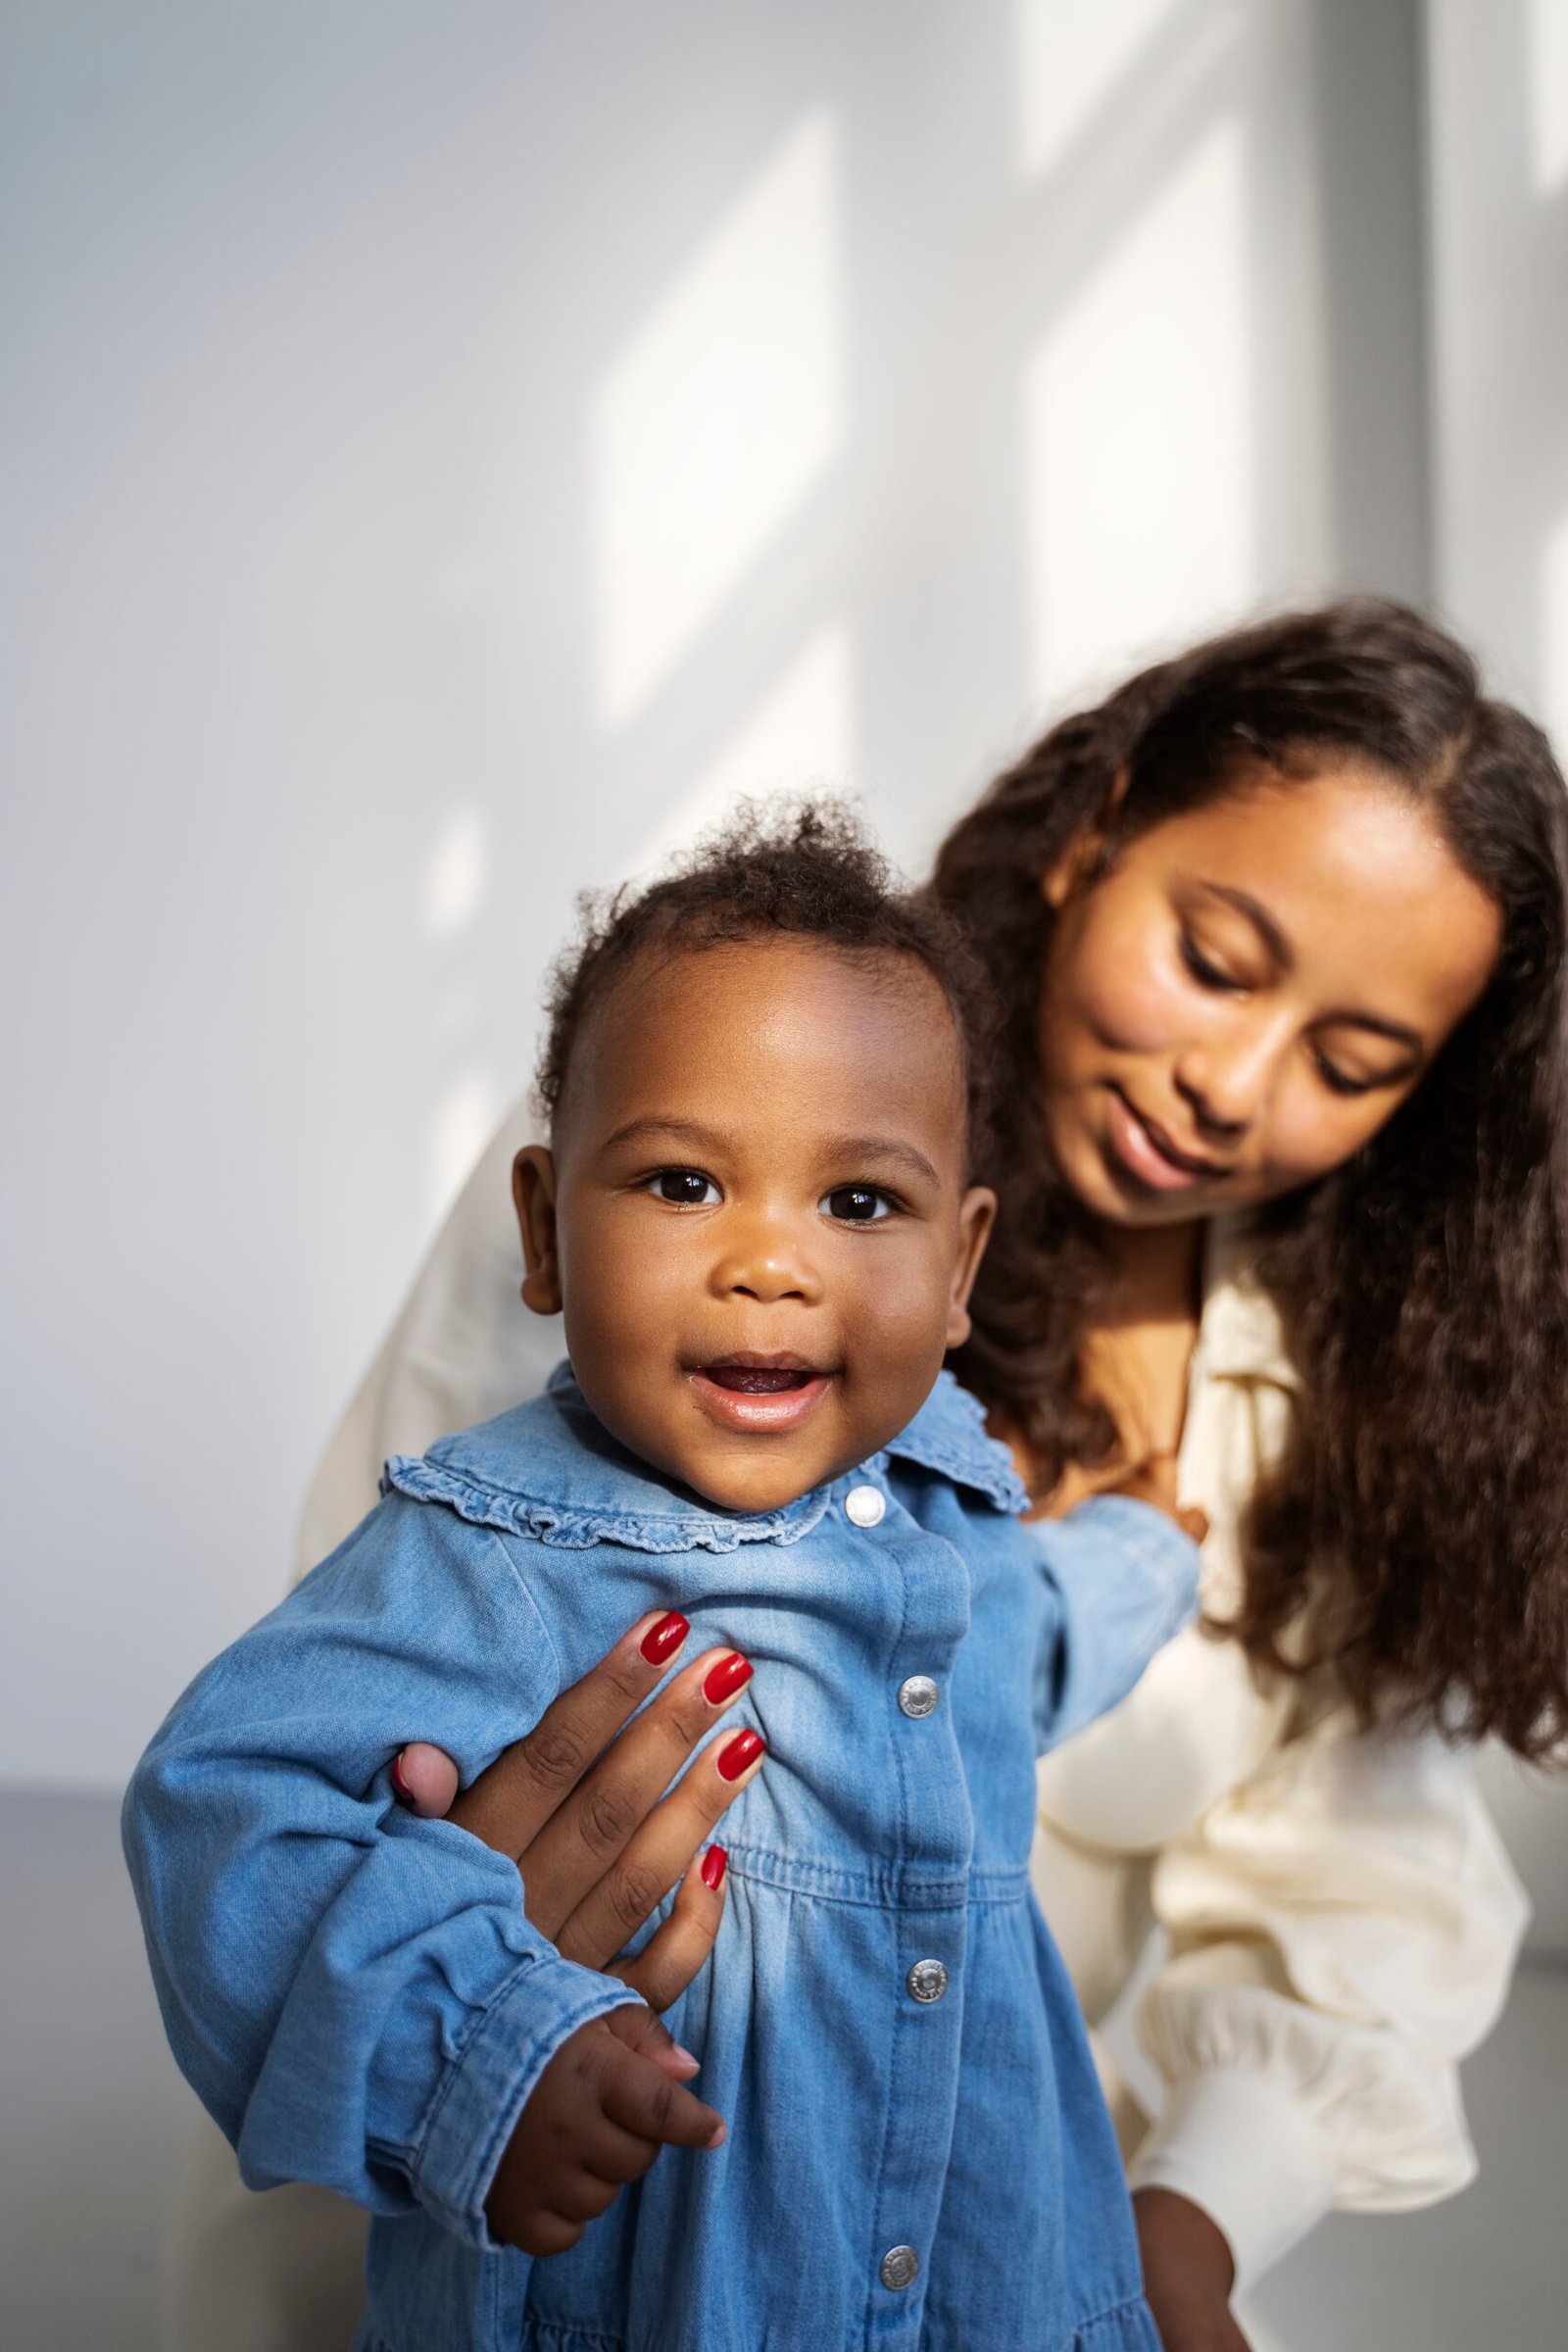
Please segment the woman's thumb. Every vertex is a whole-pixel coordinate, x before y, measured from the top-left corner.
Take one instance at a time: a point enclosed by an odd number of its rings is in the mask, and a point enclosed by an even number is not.
[[[397,1799],[421,1818],[445,1818],[457,1797],[460,1778],[458,1766],[445,1751],[428,1742],[415,1741],[405,1746],[392,1761],[391,1776]]]

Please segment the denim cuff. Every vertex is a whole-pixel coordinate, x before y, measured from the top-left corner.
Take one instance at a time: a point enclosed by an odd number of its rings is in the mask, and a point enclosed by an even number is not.
[[[545,2067],[569,2035],[592,2019],[627,2005],[641,2006],[640,1998],[619,1981],[588,1970],[548,1950],[525,1959],[479,2015],[441,2082],[414,2155],[413,2181],[419,2200],[439,2223],[466,2243],[490,2253],[502,2250],[488,2230],[483,2207],[499,2162]]]

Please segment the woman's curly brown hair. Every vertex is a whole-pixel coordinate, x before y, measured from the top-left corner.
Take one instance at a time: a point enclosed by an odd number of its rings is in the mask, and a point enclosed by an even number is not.
[[[1431,1721],[1453,1739],[1495,1734],[1521,1754],[1541,1757],[1568,1733],[1568,796],[1544,736],[1513,708],[1483,697],[1474,662],[1452,640],[1406,608],[1366,598],[1255,623],[1143,672],[1101,706],[1057,724],[953,831],[940,853],[933,895],[965,923],[1002,1002],[996,1177],[1002,1212],[973,1296],[974,1334],[956,1363],[967,1385],[1024,1433],[1051,1490],[1068,1463],[1104,1460],[1115,1441],[1109,1416],[1079,1385],[1081,1338],[1107,1272],[1094,1227],[1051,1159],[1040,1100],[1040,981],[1053,918],[1039,881],[1074,839],[1103,830],[1108,849],[1234,787],[1246,761],[1298,775],[1325,757],[1366,761],[1432,808],[1456,858],[1502,910],[1502,947],[1490,983],[1414,1094],[1351,1159],[1265,1213],[1261,1274],[1280,1306],[1304,1396],[1285,1457],[1259,1487],[1245,1527],[1246,1592],[1230,1631],[1261,1668],[1291,1673],[1328,1667],[1362,1721]]]

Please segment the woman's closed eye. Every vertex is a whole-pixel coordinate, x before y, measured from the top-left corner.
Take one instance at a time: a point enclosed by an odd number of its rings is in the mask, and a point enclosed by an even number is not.
[[[818,1211],[836,1221],[848,1223],[869,1223],[882,1221],[896,1213],[901,1205],[891,1195],[878,1188],[861,1184],[850,1184],[832,1188],[818,1202]]]
[[[1251,984],[1213,960],[1185,929],[1179,936],[1180,956],[1189,973],[1201,986],[1207,989],[1232,993],[1245,993]]]
[[[715,1182],[702,1172],[691,1168],[670,1167],[659,1170],[642,1180],[641,1188],[669,1204],[685,1207],[716,1205],[723,1198]]]
[[[1350,1097],[1366,1095],[1381,1086],[1401,1080],[1407,1073],[1401,1069],[1386,1075],[1359,1076],[1345,1069],[1319,1049],[1314,1055],[1319,1075],[1324,1083],[1336,1094]]]

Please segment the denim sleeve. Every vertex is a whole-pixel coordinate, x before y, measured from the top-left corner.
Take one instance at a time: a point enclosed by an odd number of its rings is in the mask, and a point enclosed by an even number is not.
[[[1171,1519],[1149,1503],[1109,1494],[1086,1500],[1060,1521],[1039,1520],[1027,1525],[1060,1607],[1037,1660],[1035,1690],[1037,1741],[1042,1754],[1116,1704],[1134,1686],[1152,1657],[1196,1614],[1199,1547]]]
[[[489,2247],[482,2208],[496,2165],[546,2062],[579,2025],[634,1998],[622,1984],[564,1960],[526,1919],[516,1865],[449,1823],[419,1821],[391,1799],[389,1760],[409,1738],[431,1739],[456,1756],[465,1781],[540,1715],[560,1681],[553,1646],[502,1540],[444,1511],[392,1496],[276,1611],[226,1651],[178,1701],[132,1777],[123,1811],[124,1841],[166,2027],[177,2063],[235,2147],[250,2186],[314,2180],[386,2215],[421,2207],[468,2243]]]

